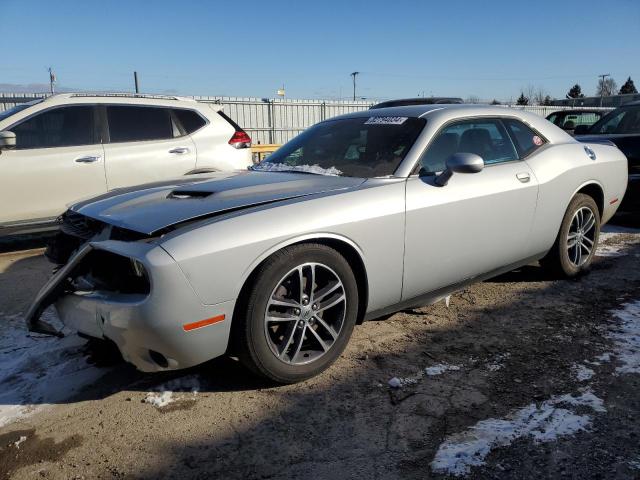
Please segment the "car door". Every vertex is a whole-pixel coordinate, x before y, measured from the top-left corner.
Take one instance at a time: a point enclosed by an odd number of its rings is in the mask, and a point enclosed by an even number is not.
[[[530,255],[529,238],[536,206],[538,186],[535,177],[526,162],[521,160],[511,138],[501,120],[496,118],[479,118],[457,121],[447,124],[435,135],[420,160],[420,172],[408,179],[406,191],[406,232],[403,301],[452,285],[525,259]],[[437,172],[444,170],[446,159],[455,152],[475,153],[484,158],[485,166],[481,172],[470,174],[453,174],[447,185],[440,188],[434,181]]]
[[[184,135],[170,109],[163,107],[127,105],[107,105],[103,111],[108,130],[108,141],[105,145],[105,162],[108,188],[111,189],[136,185],[179,177],[194,169],[196,162],[196,151],[194,143],[188,135]]]
[[[104,162],[104,152],[95,128],[95,107],[90,105],[77,105],[51,108],[34,114],[6,128],[16,134],[16,149],[1,151],[0,160],[0,224],[35,223],[53,219],[62,213],[68,205],[82,199],[103,193],[106,189]]]

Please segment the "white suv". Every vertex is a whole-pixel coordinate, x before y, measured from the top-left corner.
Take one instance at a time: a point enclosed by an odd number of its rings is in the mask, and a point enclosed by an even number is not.
[[[0,114],[0,235],[42,230],[55,225],[55,220],[71,203],[114,189],[169,179],[196,173],[245,169],[252,164],[250,151],[251,139],[242,129],[223,113],[218,105],[201,103],[188,98],[127,94],[83,94],[57,94],[45,99],[19,105]]]

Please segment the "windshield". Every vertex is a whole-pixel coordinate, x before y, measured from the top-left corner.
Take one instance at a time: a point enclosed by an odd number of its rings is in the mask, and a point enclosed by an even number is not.
[[[593,125],[589,132],[595,134],[629,134],[640,133],[640,105],[634,105],[636,106],[622,107],[611,112]]]
[[[339,175],[368,178],[392,175],[412,146],[425,124],[426,120],[418,118],[378,116],[351,118],[323,122],[308,129],[280,148],[259,164],[252,168],[257,171],[283,171],[304,172],[325,175]]]
[[[43,100],[36,100],[30,102],[19,104],[7,110],[0,112],[0,121],[4,120],[9,117],[31,106],[41,102]]]

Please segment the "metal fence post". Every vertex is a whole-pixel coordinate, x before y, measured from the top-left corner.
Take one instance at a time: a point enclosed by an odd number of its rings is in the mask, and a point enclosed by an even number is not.
[[[268,116],[269,138],[269,143],[274,145],[275,141],[275,136],[274,113],[274,99],[269,99],[268,102]]]

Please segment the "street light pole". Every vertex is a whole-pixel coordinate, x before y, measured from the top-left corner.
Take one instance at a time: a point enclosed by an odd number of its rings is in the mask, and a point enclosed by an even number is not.
[[[139,87],[137,71],[134,71],[134,77],[135,93],[138,94],[139,92]]]
[[[603,98],[605,85],[605,81],[606,77],[610,76],[610,74],[602,74],[598,77],[602,79],[602,80],[600,96],[600,107],[602,107],[603,102]]]
[[[53,95],[55,92],[54,88],[54,84],[56,80],[56,76],[51,67],[49,67],[48,70],[49,74],[50,86],[50,93]]]
[[[356,76],[360,74],[360,72],[356,71],[355,71],[350,74],[353,78],[353,101],[357,100],[356,99]]]

